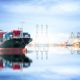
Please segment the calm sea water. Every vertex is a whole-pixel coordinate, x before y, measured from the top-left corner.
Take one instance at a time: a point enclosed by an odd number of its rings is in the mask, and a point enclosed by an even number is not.
[[[39,51],[38,55],[38,59],[36,59],[36,53],[33,52],[33,53],[27,55],[31,58],[32,58],[33,62],[31,66],[30,67],[26,69],[18,70],[19,71],[15,70],[15,71],[10,69],[6,69],[0,70],[0,80],[80,80],[80,55],[75,53],[73,54],[74,55],[70,54],[70,51],[65,49],[61,50],[63,49],[54,49],[54,50],[48,53],[48,57],[47,61],[45,57],[46,57],[45,52],[43,55],[43,59],[41,58],[41,54]]]

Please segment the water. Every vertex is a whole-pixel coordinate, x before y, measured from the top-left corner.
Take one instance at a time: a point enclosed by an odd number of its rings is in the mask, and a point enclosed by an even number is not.
[[[34,53],[28,54],[29,57],[32,58],[33,62],[31,66],[29,68],[16,71],[17,70],[5,69],[1,70],[0,73],[0,80],[80,80],[80,55],[75,53],[73,55],[69,53],[71,52],[66,49],[59,49],[55,48],[55,49],[51,51],[50,50],[48,54],[48,58],[46,61],[45,54],[42,55],[44,55],[43,57],[43,61],[41,58],[41,53],[38,53],[38,59],[36,59],[36,54]]]

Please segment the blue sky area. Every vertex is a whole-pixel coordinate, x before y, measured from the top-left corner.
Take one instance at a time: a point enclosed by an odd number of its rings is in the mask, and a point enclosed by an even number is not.
[[[22,28],[26,31],[29,31],[31,33],[33,32],[36,25],[37,24],[42,25],[40,24],[46,25],[46,23],[49,27],[50,32],[73,32],[71,31],[75,32],[79,31],[80,27],[80,0],[0,0],[0,29],[2,29],[6,31],[7,30],[9,30],[13,28],[24,27]],[[22,23],[24,23],[23,27],[22,24]]]

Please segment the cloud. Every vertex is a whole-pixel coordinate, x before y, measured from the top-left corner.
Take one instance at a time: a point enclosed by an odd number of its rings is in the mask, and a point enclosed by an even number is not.
[[[50,3],[48,0],[48,2],[44,0],[42,2],[41,1],[39,6],[39,4],[26,4],[28,3],[20,4],[11,4],[7,5],[7,4],[2,6],[5,11],[8,12],[12,13],[25,14],[29,13],[32,14],[30,13],[35,14],[45,14],[46,16],[46,14],[50,15],[63,14],[67,14],[68,12],[68,14],[80,12],[79,10],[80,8],[79,4],[74,2],[66,2],[68,3],[64,2],[54,3],[55,2]],[[41,4],[45,3],[46,4],[42,5]]]
[[[64,13],[72,13],[78,11],[80,7],[79,6],[78,4],[72,3],[62,3],[64,4],[60,4],[57,6],[55,7],[57,8],[59,12]]]
[[[22,21],[27,19],[28,21],[28,22],[25,26],[27,25],[30,26],[37,24],[35,23],[40,24],[44,24],[53,25],[51,26],[50,26],[53,33],[54,30],[54,32],[58,31],[56,32],[60,31],[63,32],[67,31],[69,32],[75,30],[73,31],[77,30],[75,31],[79,30],[79,26],[78,29],[75,27],[80,25],[79,21],[80,23],[80,18],[79,20],[80,14],[80,9],[79,11],[80,7],[79,4],[80,4],[78,0],[77,1],[71,0],[31,0],[27,2],[22,1],[24,2],[20,3],[22,2],[17,3],[19,2],[16,3],[16,1],[12,3],[10,2],[7,3],[9,4],[4,3],[6,4],[2,4],[0,3],[1,10],[0,11],[1,12],[0,15],[1,17],[4,16],[4,20],[2,17],[4,23],[6,22],[4,21],[14,22],[12,23],[19,22],[20,20]],[[3,23],[2,27],[4,25]]]
[[[7,12],[16,13],[39,13],[44,11],[44,8],[42,6],[38,6],[34,5],[35,6],[31,5],[33,6],[28,5],[24,5],[20,4],[21,5],[8,5],[10,6],[6,5],[5,4],[4,8]]]

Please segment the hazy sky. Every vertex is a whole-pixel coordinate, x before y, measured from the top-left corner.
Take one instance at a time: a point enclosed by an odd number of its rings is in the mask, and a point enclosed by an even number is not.
[[[0,29],[8,30],[14,28],[22,27],[22,23],[25,23],[23,24],[23,28],[25,31],[32,32],[30,33],[34,32],[36,24],[42,25],[40,24],[47,25],[45,24],[49,25],[49,31],[52,32],[69,32],[73,31],[75,32],[79,31],[80,27],[80,0],[0,0]]]

